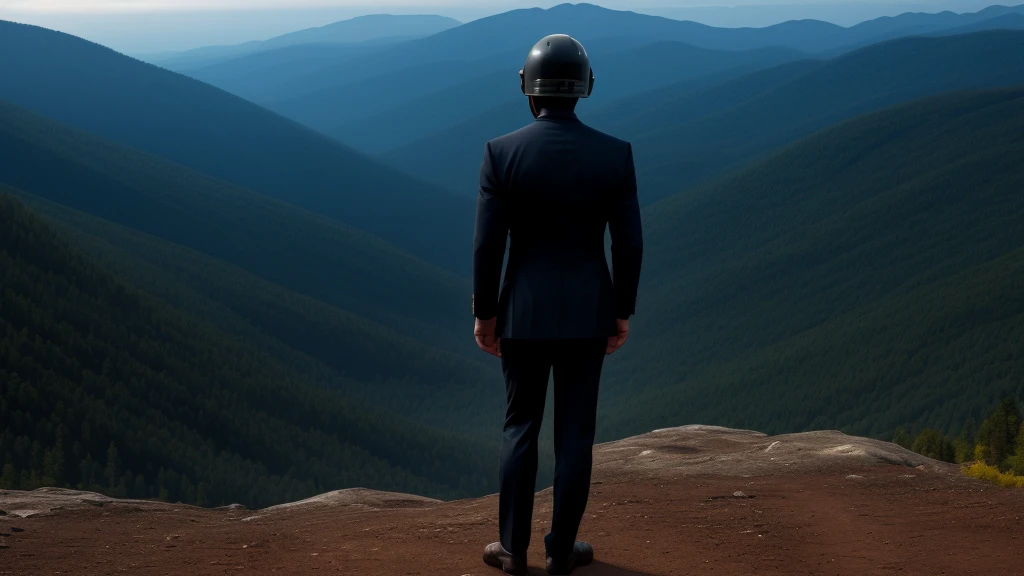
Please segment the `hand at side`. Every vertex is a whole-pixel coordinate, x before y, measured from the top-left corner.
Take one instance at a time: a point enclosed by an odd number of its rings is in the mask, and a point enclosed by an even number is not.
[[[482,350],[497,357],[501,357],[500,345],[500,341],[496,336],[496,326],[497,316],[487,320],[476,319],[474,333],[477,345]]]
[[[618,350],[627,340],[629,332],[629,319],[617,319],[617,335],[608,337],[608,341],[605,353],[606,355],[611,354]]]

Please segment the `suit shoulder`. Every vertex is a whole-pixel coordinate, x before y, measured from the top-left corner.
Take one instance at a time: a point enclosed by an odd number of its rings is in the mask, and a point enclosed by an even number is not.
[[[624,150],[630,147],[630,143],[626,141],[591,127],[584,124],[585,129],[593,139],[602,143],[612,149],[619,149]]]
[[[503,149],[521,142],[531,137],[532,133],[536,130],[536,123],[532,123],[516,130],[490,140],[486,144],[494,151]]]

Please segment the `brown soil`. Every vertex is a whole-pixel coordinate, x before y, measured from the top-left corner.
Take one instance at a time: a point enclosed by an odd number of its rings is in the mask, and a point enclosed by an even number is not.
[[[688,426],[597,447],[593,491],[580,536],[595,545],[597,562],[576,572],[582,576],[769,575],[905,575],[1024,574],[1024,490],[1003,489],[962,476],[955,467],[927,460],[892,445],[831,432],[767,437],[755,433]],[[0,516],[0,575],[71,574],[231,574],[500,575],[480,561],[483,545],[496,539],[496,496],[442,503],[407,496],[348,490],[304,503],[260,511],[199,508],[130,501],[118,502],[82,492],[0,492],[0,508],[27,507],[43,511],[38,517]],[[538,496],[530,561],[534,574],[543,574],[543,537],[551,509],[549,489]]]

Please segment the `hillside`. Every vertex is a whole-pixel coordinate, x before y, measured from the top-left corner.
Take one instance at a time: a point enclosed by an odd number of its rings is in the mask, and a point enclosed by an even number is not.
[[[468,313],[468,282],[399,251],[376,238],[329,219],[193,171],[154,156],[126,148],[61,125],[14,106],[0,103],[0,172],[0,182],[85,213],[176,243],[226,262],[273,283],[389,327],[405,335],[451,349],[469,349],[463,317]]]
[[[321,57],[310,51],[311,62],[303,63],[304,73],[298,76],[286,69],[237,75],[231,73],[236,61],[244,69],[260,68],[264,56],[275,58],[272,51],[189,71],[197,78],[263,104],[278,102],[376,78],[399,78],[453,62],[471,63],[493,58],[511,51],[516,52],[515,70],[522,66],[522,54],[538,39],[550,33],[569,33],[588,45],[600,40],[640,41],[645,44],[661,41],[679,42],[712,50],[740,51],[767,48],[783,48],[832,56],[881,40],[977,24],[1005,13],[1024,12],[1024,8],[987,9],[974,14],[906,14],[891,18],[881,18],[847,28],[824,22],[811,20],[791,21],[763,28],[717,28],[697,23],[604,8],[590,4],[563,4],[548,8],[518,9],[479,19],[425,38],[386,47],[358,59]],[[417,90],[414,81],[404,86],[403,90]],[[394,90],[376,90],[388,98]]]
[[[763,48],[783,48],[802,51],[817,51],[820,41],[829,41],[841,27],[821,22],[790,22],[763,29],[739,29],[715,28],[696,23],[609,9],[589,4],[562,4],[548,9],[534,8],[518,9],[482,18],[436,34],[378,50],[361,58],[336,61],[324,60],[320,66],[300,77],[289,76],[287,80],[271,75],[248,75],[244,81],[234,81],[229,85],[220,83],[218,77],[231,68],[232,62],[219,63],[215,72],[201,69],[189,72],[195,77],[248,97],[262,93],[259,103],[283,102],[302,95],[354,83],[416,67],[428,68],[436,63],[481,61],[507,54],[515,54],[513,75],[521,66],[527,50],[541,37],[555,33],[571,34],[588,46],[595,41],[618,40],[625,44],[623,48],[661,41],[672,41],[712,50],[739,51]],[[246,66],[253,66],[257,55],[247,60]]]
[[[896,40],[868,47],[822,62],[805,59],[762,70],[743,69],[744,77],[712,77],[710,82],[685,81],[619,99],[590,110],[586,101],[578,109],[582,121],[633,143],[642,203],[649,204],[698,183],[710,181],[774,149],[853,116],[911,99],[950,90],[1008,86],[1024,81],[1024,31],[989,31],[966,35]],[[531,120],[521,100],[519,106],[511,104],[495,107],[465,122],[380,155],[382,160],[453,190],[475,190],[481,144]]]
[[[579,537],[595,545],[595,562],[578,573],[600,576],[887,574],[894,572],[924,576],[938,574],[997,573],[1024,560],[1016,528],[1024,508],[1024,491],[1003,489],[964,476],[955,467],[927,459],[894,445],[830,431],[774,436],[710,426],[682,426],[595,447],[593,485]],[[220,574],[227,570],[257,574],[341,572],[387,576],[413,573],[490,575],[479,557],[484,545],[496,539],[497,496],[445,502],[400,494],[350,489],[264,510],[228,509],[211,510],[149,502],[112,500],[96,494],[56,490],[0,492],[0,507],[10,513],[0,517],[0,545],[10,546],[3,553],[18,559],[19,575],[53,574],[73,566],[76,573],[90,575],[122,570],[153,576],[187,567],[196,574]],[[551,510],[551,492],[537,493],[534,528],[528,559],[532,574],[543,574],[544,558],[542,540]]]
[[[304,29],[280,35],[264,40],[257,40],[235,45],[208,46],[171,54],[164,54],[156,59],[147,60],[168,69],[181,72],[245,55],[296,45],[340,43],[345,44],[374,43],[390,43],[433,34],[460,25],[459,21],[446,17],[434,15],[408,15],[370,14],[336,22],[323,26]]]
[[[86,258],[62,235],[7,194],[0,195],[0,343],[5,352],[0,359],[0,416],[6,427],[0,434],[4,487],[30,489],[45,485],[72,486],[138,498],[157,497],[211,506],[239,501],[258,507],[315,494],[327,489],[362,485],[448,497],[488,490],[491,480],[480,474],[490,459],[482,446],[410,422],[318,384],[315,376],[264,354],[205,318],[184,314],[130,287]]]
[[[477,116],[498,104],[514,100],[522,106],[525,100],[519,89],[516,71],[522,64],[526,52],[518,52],[505,66],[492,66],[476,75],[473,70],[461,70],[464,80],[444,89],[345,124],[337,122],[338,101],[347,101],[330,94],[315,94],[288,103],[289,110],[270,103],[272,109],[306,123],[354,147],[369,153],[378,153],[397,148]],[[662,41],[623,49],[621,40],[591,42],[587,47],[596,75],[600,76],[600,87],[585,104],[590,107],[670,83],[721,73],[734,69],[759,69],[800,58],[802,54],[794,50],[769,48],[746,51],[726,51],[702,49],[677,42]],[[509,119],[492,117],[491,122],[503,122]]]
[[[436,334],[415,332],[400,324],[389,328],[362,316],[284,288],[226,262],[185,247],[12,189],[13,193],[32,210],[58,224],[69,239],[92,260],[136,288],[191,316],[201,317],[246,342],[249,346],[290,366],[298,367],[318,381],[330,382],[347,395],[421,423],[470,436],[497,429],[502,407],[500,395],[487,394],[480,382],[501,380],[496,368],[479,362],[487,357],[474,354],[475,361],[444,349]]]
[[[593,127],[619,136],[631,132],[640,132],[645,125],[653,125],[655,130],[671,124],[673,116],[699,116],[708,112],[728,109],[769,88],[780,84],[818,66],[817,60],[799,60],[759,71],[758,65],[737,67],[672,83],[666,86],[638,93],[600,105],[600,98],[582,101],[576,109],[580,119]],[[379,155],[380,159],[449,189],[473,195],[477,191],[482,145],[489,140],[515,130],[533,121],[525,98],[521,96],[497,105],[469,119]],[[647,201],[650,193],[645,183],[641,182],[641,201]],[[661,114],[651,114],[656,109]]]
[[[645,210],[646,246],[642,294],[629,355],[610,367],[604,388],[605,437],[615,437],[653,426],[698,418],[773,431],[833,428],[885,438],[901,423],[954,433],[965,420],[1006,393],[1018,397],[1024,392],[1017,344],[1024,336],[1024,310],[1017,295],[1024,284],[1024,210],[1019,193],[1024,185],[1024,87],[990,91],[953,93],[915,101],[848,121],[801,141],[718,182],[656,203]]]
[[[218,89],[71,36],[36,27],[0,22],[0,98],[58,121],[318,213],[376,235],[421,258],[455,271],[469,269],[465,249],[472,232],[472,203],[391,169],[330,139]]]
[[[672,102],[612,128],[612,132],[633,142],[638,173],[643,182],[643,200],[649,203],[725,172],[773,149],[848,118],[897,103],[950,90],[993,88],[1024,83],[1024,33],[1013,31],[988,31],[974,34],[932,38],[909,38],[873,45],[833,59],[782,84],[766,83],[764,90],[727,109],[712,108],[702,115],[703,108],[684,101],[676,113],[666,112]],[[718,100],[722,96],[709,94],[706,101]]]

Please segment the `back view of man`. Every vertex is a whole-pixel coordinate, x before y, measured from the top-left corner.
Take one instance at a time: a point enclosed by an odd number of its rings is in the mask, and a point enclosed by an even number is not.
[[[628,336],[629,317],[634,311],[642,254],[641,226],[631,145],[585,126],[573,113],[578,99],[590,96],[595,81],[586,52],[579,42],[566,35],[552,35],[535,44],[520,75],[536,122],[486,144],[482,162],[474,244],[474,293],[475,337],[481,349],[500,357],[506,385],[507,407],[500,464],[499,541],[485,547],[484,561],[508,574],[526,574],[537,466],[537,443],[550,373],[554,375],[556,473],[553,490],[554,505],[551,529],[544,540],[549,574],[565,574],[593,560],[593,548],[575,540],[589,493],[599,380],[604,357],[621,347]],[[606,225],[612,236],[612,274],[608,269],[604,247]],[[503,283],[501,277],[506,244],[510,237],[509,257]]]

